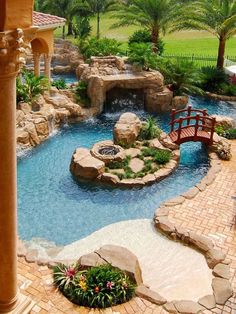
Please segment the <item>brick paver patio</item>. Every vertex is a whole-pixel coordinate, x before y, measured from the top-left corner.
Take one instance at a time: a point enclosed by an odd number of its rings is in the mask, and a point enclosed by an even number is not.
[[[222,170],[217,176],[215,182],[208,186],[206,190],[200,193],[192,200],[187,200],[181,205],[173,207],[170,214],[170,220],[183,227],[209,237],[215,242],[215,245],[223,250],[231,261],[232,285],[236,293],[236,226],[235,222],[236,212],[235,202],[236,178],[236,141],[232,142],[233,157],[231,161],[227,162],[222,162]],[[160,307],[140,298],[135,298],[131,301],[125,304],[112,308],[101,311],[88,309],[76,306],[67,301],[52,285],[51,271],[45,266],[39,266],[34,263],[28,263],[22,258],[18,258],[18,273],[19,283],[22,293],[31,297],[36,303],[31,313],[66,313],[71,314],[75,313],[86,314],[98,313],[111,314],[113,313],[128,314],[142,313],[147,314],[163,314],[167,312]],[[224,307],[218,307],[210,311],[204,311],[204,314],[212,313],[225,314],[229,313],[236,314],[236,296],[234,295],[226,304]]]

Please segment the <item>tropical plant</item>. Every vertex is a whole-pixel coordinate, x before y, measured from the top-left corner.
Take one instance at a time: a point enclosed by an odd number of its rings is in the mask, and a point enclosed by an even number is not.
[[[53,14],[55,14],[66,19],[68,26],[68,35],[72,35],[73,31],[73,18],[77,15],[82,15],[86,14],[87,17],[88,12],[86,11],[85,10],[84,6],[83,1],[79,0],[45,0],[44,5],[44,11],[48,11]],[[63,38],[65,38],[65,26],[63,26],[62,35]]]
[[[223,95],[232,96],[236,96],[236,86],[229,83],[224,83],[220,85],[219,88],[219,93]]]
[[[165,164],[170,161],[171,156],[171,152],[169,150],[157,149],[156,153],[154,157],[154,159],[157,163],[161,165],[164,164]]]
[[[90,105],[90,100],[87,94],[87,92],[88,84],[84,81],[81,80],[77,85],[74,91],[77,102],[81,103],[82,104],[87,107]]]
[[[207,66],[209,67],[204,67],[201,69],[202,75],[202,80],[201,85],[202,89],[203,89],[210,92],[218,92],[219,89],[221,85],[229,82],[228,77],[222,69],[216,68],[212,66]]]
[[[139,30],[134,32],[129,38],[129,43],[128,41],[129,46],[130,46],[135,43],[147,43],[151,44],[152,42],[152,37],[150,31],[147,29],[142,29],[144,30]],[[164,51],[164,45],[165,45],[162,39],[160,38],[159,37],[157,44],[157,51],[159,55],[162,55]]]
[[[236,129],[229,129],[225,131],[224,136],[225,138],[230,139],[236,139]]]
[[[149,117],[145,123],[144,123],[142,127],[139,135],[139,139],[144,140],[149,140],[155,138],[159,138],[161,133],[161,130],[157,125],[155,118],[151,117]]]
[[[150,31],[154,51],[156,51],[157,44],[159,40],[161,32],[163,35],[169,30],[171,30],[176,23],[178,14],[179,16],[181,5],[178,1],[172,0],[129,0],[128,4],[124,3],[117,6],[117,12],[112,15],[119,20],[111,27],[116,27],[132,25],[137,25],[142,27]]]
[[[23,101],[28,103],[32,103],[32,101],[36,98],[44,91],[49,87],[48,79],[42,76],[36,77],[32,72],[25,70],[23,71],[22,71],[21,75],[17,77],[16,83],[17,101],[18,102]]]
[[[96,30],[97,35],[96,36],[98,40],[100,37],[100,22],[101,14],[104,13],[109,10],[114,3],[118,1],[112,0],[85,0],[89,8],[90,12],[92,15],[96,15],[97,23],[97,32]]]
[[[86,59],[88,59],[92,56],[103,56],[116,55],[120,53],[120,47],[121,43],[120,43],[114,39],[102,38],[100,39],[92,38],[87,41],[81,41],[79,44],[79,48],[81,52]]]
[[[164,76],[166,83],[170,85],[169,89],[170,88],[173,92],[174,96],[177,96],[187,94],[198,94],[203,95],[204,93],[200,86],[201,86],[202,78],[201,73],[196,67],[193,62],[185,60],[178,59],[170,61],[167,61],[163,59],[157,59],[159,60],[157,68]]]
[[[177,29],[189,29],[204,30],[212,34],[217,37],[219,41],[218,52],[217,67],[223,70],[224,63],[224,59],[226,43],[229,38],[233,37],[236,33],[236,0],[199,0],[195,1],[189,1],[187,5],[184,5],[182,11],[181,18],[179,18],[179,23],[180,27],[177,27]]]
[[[60,290],[67,297],[74,303],[84,306],[96,308],[104,308],[123,303],[129,300],[134,296],[135,286],[130,280],[126,274],[120,270],[111,266],[110,264],[90,268],[87,270],[80,270],[80,265],[77,263],[76,265],[68,266],[61,264],[53,268],[54,276],[54,283]]]
[[[74,19],[73,27],[74,37],[77,38],[77,37],[81,40],[85,40],[86,38],[90,36],[92,30],[92,26],[91,28],[89,17],[77,16]]]
[[[66,82],[64,78],[59,78],[61,79],[53,80],[52,85],[53,86],[57,88],[58,89],[66,89],[68,88]]]
[[[129,50],[128,61],[132,64],[134,65],[141,70],[145,70],[154,69],[157,67],[157,57],[156,53],[154,53],[152,48],[152,44],[148,43],[134,43],[130,45]]]

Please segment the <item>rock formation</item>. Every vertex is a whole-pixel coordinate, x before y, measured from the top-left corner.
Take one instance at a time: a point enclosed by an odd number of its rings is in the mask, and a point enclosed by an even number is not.
[[[143,90],[145,97],[145,105],[147,110],[151,112],[158,112],[169,111],[172,107],[172,102],[173,94],[169,89],[164,86],[164,79],[161,73],[157,71],[142,71],[138,72],[133,69],[130,65],[126,64],[124,59],[114,56],[109,57],[97,57],[91,58],[91,62],[90,65],[81,63],[77,69],[77,76],[88,84],[88,88],[87,92],[90,99],[92,107],[97,107],[101,113],[106,98],[106,93],[115,87],[126,89],[139,89]]]
[[[115,126],[113,131],[114,141],[115,144],[120,144],[124,145],[129,146],[135,142],[140,132],[142,124],[140,120],[135,114],[127,112],[127,113],[122,114]]]
[[[97,113],[90,109],[83,109],[80,105],[73,102],[73,92],[70,96],[68,91],[64,92],[60,91],[55,88],[51,88],[51,90],[46,92],[42,95],[41,95],[30,105],[26,103],[19,103],[17,107],[16,116],[16,125],[17,143],[24,148],[35,146],[47,139],[50,134],[50,132],[60,124],[66,121],[81,121]]]

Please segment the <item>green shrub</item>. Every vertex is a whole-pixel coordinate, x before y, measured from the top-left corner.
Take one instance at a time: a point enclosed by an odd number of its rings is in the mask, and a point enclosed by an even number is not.
[[[229,129],[225,131],[224,137],[228,139],[236,139],[236,129]]]
[[[125,157],[123,161],[113,161],[108,164],[108,168],[111,169],[124,169],[128,167],[132,157],[129,155]]]
[[[218,91],[217,91],[219,94],[231,96],[236,96],[236,85],[233,85],[228,83],[224,83],[220,85]]]
[[[221,126],[216,126],[215,128],[215,132],[220,136],[224,137],[228,139],[236,139],[236,129],[225,129]]]
[[[47,78],[41,76],[37,77],[31,72],[27,70],[23,70],[20,76],[17,77],[16,82],[16,86],[17,102],[23,101],[31,104],[41,93],[49,88],[49,83]]]
[[[221,85],[227,83],[228,83],[228,77],[224,71],[218,68],[211,66],[206,66],[208,67],[203,67],[201,70],[202,74],[202,78],[201,87],[203,90],[211,92],[215,92],[217,93],[220,88]]]
[[[66,89],[68,88],[66,82],[64,78],[59,78],[61,79],[54,80],[52,84],[52,86],[56,87],[58,89]]]
[[[215,131],[219,136],[223,136],[225,132],[225,128],[224,130],[223,126],[219,125],[215,127]]]
[[[139,135],[139,139],[142,140],[150,140],[155,138],[159,138],[161,133],[161,130],[158,126],[155,119],[153,117],[149,117],[146,122],[142,127]]]
[[[95,38],[92,38],[87,41],[80,41],[79,44],[79,49],[86,59],[90,59],[93,56],[103,56],[116,55],[120,53],[121,53],[120,45],[122,44],[118,42],[118,41],[114,39],[104,38],[99,39]]]
[[[79,102],[83,104],[87,107],[90,105],[90,100],[87,94],[88,83],[87,85],[87,83],[83,81],[79,81],[79,82],[75,89],[75,94],[77,102]]]
[[[129,46],[129,50],[128,61],[135,66],[141,70],[144,70],[155,69],[157,66],[158,55],[153,52],[153,48],[152,44],[146,43],[134,43]]]
[[[143,148],[142,151],[142,156],[147,157],[154,157],[157,151],[157,149],[152,147],[147,147],[149,148]]]
[[[74,303],[83,306],[97,308],[104,308],[123,303],[128,301],[134,296],[135,286],[130,280],[126,274],[120,270],[109,265],[104,265],[91,268],[87,270],[80,270],[80,265],[70,266],[68,267],[62,264],[61,264],[53,268],[54,283],[60,290],[60,291]]]
[[[129,46],[130,46],[135,43],[147,43],[151,44],[152,42],[152,38],[151,33],[149,30],[145,30],[139,30],[134,32],[129,38],[129,43],[128,41]],[[165,45],[162,39],[159,39],[157,45],[157,51],[158,55],[162,55],[164,51],[164,47]]]
[[[156,153],[154,157],[155,162],[158,162],[156,163],[163,165],[161,164],[165,164],[170,161],[171,156],[171,152],[167,150],[163,150],[157,149]]]

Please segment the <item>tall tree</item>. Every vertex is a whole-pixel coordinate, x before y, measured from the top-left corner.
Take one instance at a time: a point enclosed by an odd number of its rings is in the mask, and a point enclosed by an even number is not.
[[[85,2],[88,4],[92,15],[96,15],[97,23],[97,39],[101,38],[100,37],[100,22],[101,14],[106,12],[114,3],[118,2],[119,1],[111,0],[86,0]]]
[[[189,29],[204,30],[212,34],[217,37],[219,41],[218,50],[217,67],[221,69],[223,68],[224,64],[225,49],[227,40],[236,34],[236,0],[196,0],[198,1],[193,1],[185,6],[184,6],[183,10],[181,27],[177,29]]]
[[[117,6],[117,12],[113,16],[119,20],[112,27],[116,27],[132,25],[139,25],[151,31],[152,37],[152,41],[154,45],[154,50],[156,50],[157,45],[161,32],[164,34],[171,29],[176,22],[176,17],[178,16],[181,5],[178,1],[174,0],[129,0],[127,5],[124,3]]]
[[[68,35],[72,35],[73,22],[73,18],[83,10],[83,2],[80,0],[45,0],[44,6],[44,10],[46,10],[53,14],[55,14],[66,19],[67,20],[68,28]],[[62,37],[65,38],[65,26],[63,26],[63,30]]]

